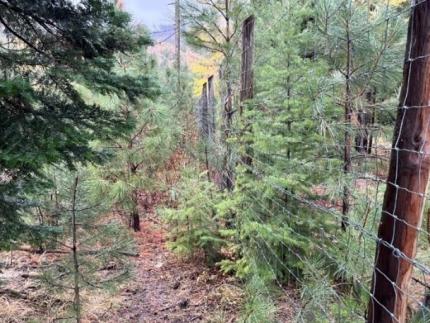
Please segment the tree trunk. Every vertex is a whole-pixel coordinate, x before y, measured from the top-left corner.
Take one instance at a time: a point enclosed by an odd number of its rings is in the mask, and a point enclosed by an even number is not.
[[[139,190],[135,189],[130,193],[132,194],[131,198],[133,203],[133,207],[131,212],[130,215],[130,220],[129,226],[136,232],[140,231],[141,230],[140,225],[140,218],[138,208],[139,204],[138,191]],[[130,174],[131,177],[135,177],[137,172],[138,165],[132,164],[134,163],[129,162],[128,165],[129,170]],[[132,142],[131,141],[128,148],[132,148]]]
[[[134,210],[131,215],[131,227],[135,232],[139,232],[141,229],[140,222],[140,218],[139,214],[137,210]]]
[[[73,306],[75,313],[77,323],[81,323],[81,315],[80,308],[81,310],[80,297],[80,273],[78,257],[77,244],[76,207],[76,201],[77,189],[79,180],[76,176],[73,188],[72,213],[72,248],[74,276],[74,299]]]
[[[351,132],[351,115],[352,111],[351,102],[351,84],[352,50],[349,26],[349,21],[347,21],[346,31],[347,53],[347,57],[345,79],[345,94],[344,117],[345,126],[344,137],[344,165],[343,169],[344,173],[344,180],[348,182],[348,177],[352,169],[351,152],[352,140],[350,130]],[[349,183],[345,183],[343,189],[342,211],[342,215],[341,228],[345,231],[348,225],[349,220],[348,215],[350,208],[350,190]]]
[[[388,323],[395,322],[405,322],[407,311],[407,297],[406,292],[410,283],[413,265],[409,259],[415,259],[418,234],[418,229],[421,225],[429,177],[430,163],[430,132],[428,128],[430,120],[430,112],[428,108],[430,100],[430,61],[427,56],[430,52],[430,1],[423,1],[413,7],[409,24],[408,36],[404,69],[403,83],[394,135],[389,172],[378,236],[380,240],[377,244],[372,289],[373,298],[369,301],[368,314],[368,322]]]
[[[232,108],[232,89],[230,81],[227,81],[227,96],[224,109],[224,140],[226,147],[226,152],[224,156],[224,160],[223,162],[224,166],[224,170],[223,179],[224,186],[228,191],[232,191],[234,187],[234,179],[233,181],[234,173],[232,167],[232,149],[231,145],[228,141],[230,137],[232,126],[232,117],[233,113]]]
[[[226,147],[226,151],[224,156],[223,165],[223,187],[229,191],[232,191],[234,187],[234,173],[232,163],[232,148],[231,143],[229,143],[230,136],[232,129],[233,108],[232,99],[233,93],[231,81],[231,53],[230,45],[231,41],[230,24],[230,17],[229,0],[225,0],[225,11],[226,33],[226,43],[228,50],[226,57],[225,55],[226,70],[223,76],[226,81],[226,96],[224,106],[224,111],[223,115],[224,121],[224,142]]]
[[[179,97],[179,95],[181,90],[180,86],[182,85],[180,83],[181,79],[181,19],[180,4],[180,0],[176,0],[175,3],[175,42],[176,58],[177,80],[177,93]]]
[[[205,149],[205,163],[207,174],[208,181],[211,182],[211,178],[209,162],[209,157],[208,148],[206,144]]]
[[[375,103],[375,93],[373,90],[369,90],[366,94],[366,99],[370,107],[365,109],[358,112],[357,118],[359,129],[358,133],[356,134],[355,141],[355,148],[357,152],[362,153],[370,154],[372,147],[372,132],[369,128],[373,126],[375,117],[374,113],[374,109],[373,107]]]
[[[242,49],[241,72],[241,86],[240,99],[241,103],[254,97],[254,89],[253,64],[254,36],[255,16],[250,16],[243,22],[242,29]],[[243,105],[241,105],[241,109],[240,113],[243,114]]]
[[[130,216],[130,227],[136,232],[140,231],[141,230],[140,223],[140,218],[138,208],[139,202],[138,195],[138,191],[136,190],[135,189],[132,193],[133,208],[131,213]]]
[[[201,138],[204,144],[207,145],[209,136],[209,123],[208,102],[208,88],[207,83],[204,83],[202,89],[201,99],[201,103],[200,107],[201,109],[200,113],[201,121]]]
[[[206,171],[207,171],[208,180],[211,181],[210,175],[209,158],[209,150],[208,148],[210,144],[211,132],[211,118],[209,110],[208,86],[208,83],[203,83],[200,105],[201,130],[200,128],[201,135],[201,139],[204,146],[204,154]]]
[[[374,138],[374,133],[373,129],[372,129],[369,134],[369,136],[367,154],[371,154],[372,153],[373,143],[375,139]],[[375,107],[372,107],[371,110],[370,122],[372,128],[375,124],[376,120],[376,111]],[[376,103],[375,101],[374,103]]]

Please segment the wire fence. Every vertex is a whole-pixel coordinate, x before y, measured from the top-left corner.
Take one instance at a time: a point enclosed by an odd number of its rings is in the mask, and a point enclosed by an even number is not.
[[[335,307],[328,301],[311,296],[299,312],[298,321],[314,320],[343,322],[347,320],[373,322],[430,322],[430,258],[428,254],[430,239],[430,212],[428,208],[430,197],[427,191],[430,167],[429,122],[430,86],[430,1],[422,0],[400,7],[387,2],[383,8],[368,8],[367,20],[360,25],[354,25],[356,17],[362,18],[352,1],[338,2],[326,16],[340,15],[344,20],[341,29],[325,24],[326,29],[318,32],[337,41],[335,51],[343,50],[343,55],[319,76],[312,77],[326,53],[324,49],[314,48],[307,53],[291,54],[287,48],[293,41],[284,43],[286,65],[279,67],[270,55],[283,44],[275,44],[270,53],[260,35],[273,33],[271,40],[276,42],[281,26],[291,20],[295,10],[288,6],[267,24],[261,24],[265,17],[256,17],[255,43],[251,46],[242,45],[242,52],[253,51],[252,75],[255,82],[243,89],[243,83],[251,71],[242,68],[231,95],[238,98],[240,93],[251,91],[254,99],[234,105],[245,107],[245,122],[237,115],[231,131],[239,140],[232,158],[237,174],[229,179],[240,187],[241,176],[259,182],[258,186],[248,190],[247,208],[254,210],[253,221],[262,224],[278,219],[285,220],[282,230],[287,235],[308,245],[305,253],[287,238],[275,242],[264,235],[255,235],[249,243],[260,249],[260,258],[273,273],[274,280],[281,289],[286,286],[277,269],[281,267],[298,285],[307,286],[310,280],[322,283],[328,281],[330,295],[327,299],[338,303]],[[299,262],[306,264],[307,277],[280,253],[280,246]],[[221,160],[226,152],[214,138],[211,160]],[[367,32],[374,43],[370,53],[359,53]],[[280,98],[280,107],[266,99],[270,96]],[[284,72],[279,83],[274,67]],[[315,81],[314,88],[306,87],[307,78]],[[407,48],[403,61],[397,48]],[[244,133],[243,126],[252,124],[251,133]],[[289,65],[289,54],[300,57]],[[401,83],[401,93],[396,93]],[[266,68],[273,73],[268,76]]]

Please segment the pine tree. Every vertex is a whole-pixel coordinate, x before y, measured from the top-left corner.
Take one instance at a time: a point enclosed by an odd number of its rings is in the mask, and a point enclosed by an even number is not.
[[[327,130],[335,118],[338,110],[330,98],[325,95],[329,69],[327,62],[313,55],[316,39],[316,27],[311,18],[315,13],[311,3],[285,3],[281,1],[260,2],[254,1],[254,7],[256,19],[255,60],[253,68],[255,77],[254,98],[243,103],[243,122],[251,130],[244,133],[241,140],[250,147],[242,147],[241,155],[245,157],[239,162],[236,186],[233,196],[222,208],[227,213],[219,216],[228,217],[229,213],[234,215],[230,229],[235,232],[229,242],[235,245],[236,257],[233,261],[227,259],[221,262],[223,270],[233,270],[241,277],[246,278],[248,289],[259,288],[271,289],[274,283],[300,283],[296,278],[305,276],[306,260],[318,255],[312,243],[316,238],[323,247],[326,239],[323,232],[332,230],[332,223],[325,214],[321,214],[299,201],[323,199],[316,191],[332,173],[329,166],[337,159],[329,158],[323,161],[318,158],[324,154],[324,143],[330,135]],[[263,320],[260,306],[271,308],[270,295],[254,290],[247,301],[254,306],[248,308],[247,317],[257,317],[261,320],[273,321],[269,311]],[[247,163],[246,158],[253,161]]]
[[[400,71],[398,58],[403,56],[401,46],[404,36],[398,16],[385,20],[395,10],[383,3],[376,2],[369,4],[351,1],[323,1],[315,2],[319,13],[316,17],[319,35],[318,55],[325,57],[329,64],[333,78],[331,91],[333,96],[341,98],[338,104],[343,110],[343,118],[339,120],[339,126],[333,127],[339,149],[339,154],[343,155],[342,176],[344,184],[342,188],[342,207],[343,219],[341,225],[345,231],[348,224],[349,214],[352,210],[352,196],[350,187],[352,182],[354,170],[353,158],[366,162],[368,152],[372,152],[372,143],[376,142],[378,111],[378,106],[383,105],[384,101],[391,99],[397,90]],[[353,152],[354,146],[359,154],[354,157]],[[363,26],[363,21],[368,22]]]
[[[134,130],[122,138],[109,142],[100,142],[101,147],[107,145],[114,156],[106,165],[93,167],[94,179],[98,184],[99,194],[108,196],[113,206],[126,213],[128,217],[130,227],[136,231],[140,231],[139,198],[140,190],[147,193],[164,190],[160,174],[176,146],[174,141],[178,139],[178,126],[174,120],[175,114],[170,114],[169,107],[155,96],[151,99],[143,98],[134,102],[123,95],[119,99],[115,108],[122,114],[125,122],[134,125]],[[154,59],[143,50],[135,55],[120,56],[118,68],[118,73],[125,76],[134,77],[138,75],[150,75],[153,80],[159,78],[157,65]]]
[[[97,292],[108,293],[126,279],[130,274],[131,269],[127,258],[136,254],[132,240],[119,221],[112,218],[105,218],[110,206],[102,199],[93,199],[92,191],[94,183],[90,180],[88,170],[81,168],[77,171],[60,170],[56,168],[49,171],[50,176],[55,175],[58,187],[56,194],[56,216],[57,220],[55,224],[57,234],[46,237],[44,239],[55,243],[54,251],[64,255],[60,259],[46,266],[41,278],[48,290],[69,305],[65,309],[66,313],[57,313],[64,315],[70,313],[77,322],[81,322],[85,315],[87,298]],[[38,209],[45,214],[50,211],[49,204],[41,204]]]

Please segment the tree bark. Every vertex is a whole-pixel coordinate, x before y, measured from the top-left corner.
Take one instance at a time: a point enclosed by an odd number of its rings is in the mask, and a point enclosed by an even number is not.
[[[81,315],[80,308],[81,310],[80,297],[80,273],[78,257],[77,243],[77,239],[76,210],[76,205],[77,189],[79,180],[76,176],[73,188],[72,211],[72,248],[74,275],[74,299],[73,306],[75,313],[77,323],[81,323]]]
[[[254,35],[255,17],[250,15],[243,23],[242,28],[242,51],[241,72],[240,111],[240,115],[243,116],[244,104],[247,100],[253,99],[254,95],[254,77],[253,73],[254,47]],[[245,139],[245,155],[241,157],[245,165],[252,166],[252,142]],[[251,132],[252,124],[247,122],[246,120],[243,120],[244,124],[244,134],[246,139],[247,133]]]
[[[215,100],[215,96],[214,87],[213,76],[209,76],[207,84],[208,88],[207,90],[208,94],[208,111],[209,125],[208,129],[209,133],[209,139],[214,140],[215,136],[216,125],[216,121]]]
[[[205,165],[207,173],[208,180],[211,181],[210,173],[209,160],[209,150],[208,148],[210,144],[211,132],[211,118],[209,110],[208,84],[209,83],[204,83],[202,89],[200,104],[200,109],[201,127],[200,131],[201,133],[201,137],[204,147],[204,151]]]
[[[180,4],[180,0],[176,0],[175,3],[175,42],[176,58],[177,80],[177,94],[179,95],[181,88],[180,90],[181,82],[181,19]]]
[[[226,81],[226,97],[224,105],[224,111],[223,115],[224,121],[224,142],[226,147],[226,151],[224,156],[223,165],[223,187],[229,191],[232,191],[234,187],[234,173],[231,158],[232,160],[232,148],[231,143],[229,143],[232,128],[233,112],[233,103],[232,99],[233,93],[231,79],[231,51],[230,47],[231,43],[230,16],[229,0],[225,0],[225,4],[226,40],[226,47],[228,48],[228,52],[226,56],[225,55],[226,70],[223,76]]]
[[[348,181],[348,176],[352,169],[351,150],[352,143],[351,132],[351,116],[352,112],[351,93],[351,85],[352,53],[352,41],[350,35],[350,30],[349,21],[347,21],[346,29],[347,55],[345,78],[345,94],[344,117],[345,126],[344,137],[344,164],[343,169],[345,181]],[[348,225],[349,220],[348,215],[350,208],[350,199],[351,191],[350,193],[349,183],[345,183],[343,188],[342,211],[342,216],[341,227],[345,232]]]
[[[130,215],[130,227],[136,232],[140,231],[141,230],[140,221],[140,217],[138,208],[139,204],[138,194],[138,190],[135,189],[132,193],[133,208]],[[135,175],[134,173],[136,172],[133,172],[134,176]]]
[[[228,141],[230,137],[232,126],[232,119],[233,115],[232,106],[232,91],[231,82],[227,80],[227,96],[224,109],[225,109],[224,114],[224,123],[225,121],[224,130],[224,140],[226,147],[226,152],[224,158],[224,186],[227,190],[232,191],[234,187],[234,179],[233,181],[234,174],[231,163],[232,155],[232,149],[231,145]]]
[[[208,102],[208,87],[207,83],[204,83],[202,89],[201,100],[201,104],[200,108],[201,108],[200,114],[201,120],[201,138],[205,145],[207,144],[209,135],[209,123]]]
[[[253,54],[254,46],[254,35],[255,17],[250,15],[243,23],[242,28],[242,49],[241,72],[241,86],[240,99],[241,103],[254,97],[254,83],[253,62],[254,52]],[[240,113],[243,114],[243,105],[241,105],[241,109]]]
[[[374,90],[369,90],[366,94],[366,100],[370,107],[364,109],[359,111],[357,116],[359,128],[359,130],[355,138],[356,152],[370,154],[372,149],[372,140],[373,142],[372,130],[368,128],[373,126],[375,119],[375,111],[373,107],[376,103],[375,96],[376,94]]]
[[[139,214],[137,210],[134,210],[131,215],[131,225],[132,229],[136,232],[139,232],[141,229],[140,222],[140,218]]]
[[[413,259],[416,255],[416,249],[418,234],[418,229],[421,225],[429,177],[430,163],[430,133],[429,129],[430,115],[429,103],[430,99],[430,61],[427,56],[430,52],[430,1],[423,1],[413,7],[409,23],[402,88],[394,135],[389,172],[378,236],[380,240],[377,244],[374,275],[371,291],[373,295],[369,303],[368,312],[368,322],[384,323],[389,322],[405,322],[407,311],[407,297],[406,292],[410,283],[413,268],[413,264],[406,258]]]

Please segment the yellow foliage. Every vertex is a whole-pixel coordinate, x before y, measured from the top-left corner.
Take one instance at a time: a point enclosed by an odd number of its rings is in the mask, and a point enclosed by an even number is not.
[[[395,6],[399,6],[407,2],[408,1],[410,0],[390,0],[390,5]]]
[[[202,87],[205,82],[207,82],[207,79],[212,75],[216,76],[218,73],[219,66],[221,62],[222,58],[222,54],[216,53],[206,57],[202,57],[194,62],[190,63],[190,69],[193,75],[193,91],[194,95],[199,96],[201,95]]]

